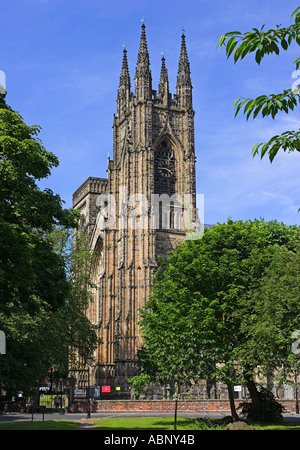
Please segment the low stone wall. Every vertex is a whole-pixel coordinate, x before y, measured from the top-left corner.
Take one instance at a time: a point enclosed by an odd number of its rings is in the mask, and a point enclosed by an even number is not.
[[[175,407],[175,401],[171,400],[91,400],[90,403],[91,412],[98,413],[141,412],[164,412],[169,413],[174,411]],[[198,400],[187,400],[178,402],[178,411],[187,412],[219,412],[225,415],[230,414],[230,407],[229,400],[221,399],[214,400],[204,399]],[[23,413],[28,413],[32,412],[32,404],[10,402],[0,402],[0,414],[16,412]],[[87,400],[80,400],[73,403],[69,411],[74,413],[87,412],[88,406]],[[280,402],[285,408],[284,413],[295,413],[295,400],[280,400]],[[236,407],[245,400],[235,400]]]
[[[96,413],[140,412],[169,412],[174,411],[175,405],[175,401],[171,400],[96,400],[98,401],[91,400],[90,405],[91,411]],[[230,407],[229,400],[217,400],[178,401],[178,411],[193,412],[219,412],[230,413]],[[71,412],[86,412],[88,404],[86,400],[74,402],[71,408]],[[280,402],[285,408],[284,412],[288,413],[295,412],[295,400],[281,400]],[[235,400],[236,407],[245,400]]]

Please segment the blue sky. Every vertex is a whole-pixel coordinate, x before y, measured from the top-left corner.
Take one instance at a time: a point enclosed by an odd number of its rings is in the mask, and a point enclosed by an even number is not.
[[[113,115],[116,111],[116,99],[122,60],[123,44],[127,46],[132,88],[141,32],[141,18],[145,19],[154,90],[158,87],[162,51],[165,55],[171,92],[175,93],[182,30],[184,26],[191,69],[195,123],[197,193],[204,194],[205,204],[204,217],[205,223],[225,222],[229,216],[237,220],[260,218],[267,220],[277,219],[287,224],[299,224],[299,154],[280,153],[271,165],[268,159],[252,158],[251,149],[255,143],[265,142],[275,134],[299,128],[299,112],[278,115],[275,120],[258,118],[247,122],[242,114],[234,119],[233,101],[238,97],[253,97],[263,94],[279,93],[292,86],[294,66],[290,63],[299,55],[299,47],[293,46],[286,52],[264,58],[260,66],[255,63],[253,54],[236,64],[226,58],[224,50],[216,50],[219,35],[234,30],[246,31],[265,24],[267,29],[279,24],[286,26],[290,23],[290,15],[300,3],[295,0],[124,0],[0,0],[0,37],[1,41],[0,68],[6,73],[7,103],[21,113],[27,125],[39,124],[42,128],[40,137],[46,149],[57,155],[60,163],[49,178],[41,182],[41,188],[49,187],[63,199],[67,208],[71,206],[73,192],[90,176],[106,177],[107,155],[112,156],[112,134]]]

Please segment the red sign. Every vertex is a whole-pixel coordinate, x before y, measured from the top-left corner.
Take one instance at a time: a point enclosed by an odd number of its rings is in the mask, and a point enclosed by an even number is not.
[[[102,393],[110,393],[111,391],[111,387],[109,386],[102,386]]]

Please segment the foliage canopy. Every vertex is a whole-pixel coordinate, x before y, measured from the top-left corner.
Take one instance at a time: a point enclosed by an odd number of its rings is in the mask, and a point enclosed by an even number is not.
[[[300,46],[300,6],[291,14],[291,20],[294,19],[294,23],[286,27],[279,25],[272,29],[266,30],[264,25],[259,29],[254,27],[251,31],[244,33],[237,31],[233,31],[226,33],[220,37],[218,44],[218,49],[225,45],[225,51],[228,59],[232,55],[235,63],[244,58],[251,53],[255,53],[255,60],[259,65],[264,57],[272,53],[279,55],[281,49],[285,51],[294,43]],[[263,117],[270,116],[274,119],[280,110],[287,114],[299,105],[300,95],[299,85],[295,88],[286,89],[280,94],[261,95],[256,98],[237,98],[234,103],[235,111],[236,116],[244,107],[243,112],[246,116],[247,120],[252,116],[254,120],[260,112]],[[271,163],[281,148],[286,152],[300,151],[300,137],[299,130],[284,131],[281,135],[275,135],[266,143],[255,144],[252,150],[253,156],[257,155],[260,151],[261,158],[268,153]],[[296,58],[293,62],[296,70],[300,68],[300,58]]]

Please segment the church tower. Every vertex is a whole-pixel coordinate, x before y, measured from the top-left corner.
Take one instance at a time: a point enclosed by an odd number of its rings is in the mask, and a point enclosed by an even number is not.
[[[82,231],[89,234],[91,248],[95,250],[97,257],[93,270],[93,280],[97,288],[93,293],[94,299],[88,310],[88,317],[97,327],[102,343],[94,356],[93,385],[110,386],[111,398],[126,398],[129,394],[128,379],[136,374],[136,353],[142,344],[142,340],[137,323],[139,319],[138,311],[146,302],[149,297],[151,281],[158,265],[158,256],[167,257],[169,252],[175,248],[178,242],[182,242],[197,223],[195,174],[194,113],[192,103],[192,87],[185,35],[182,34],[175,96],[170,93],[166,59],[162,57],[158,90],[153,90],[145,23],[141,28],[141,35],[134,80],[134,92],[132,92],[126,48],[124,48],[117,100],[117,111],[113,123],[113,158],[108,158],[107,179],[90,177],[73,195],[73,206],[82,212]]]

